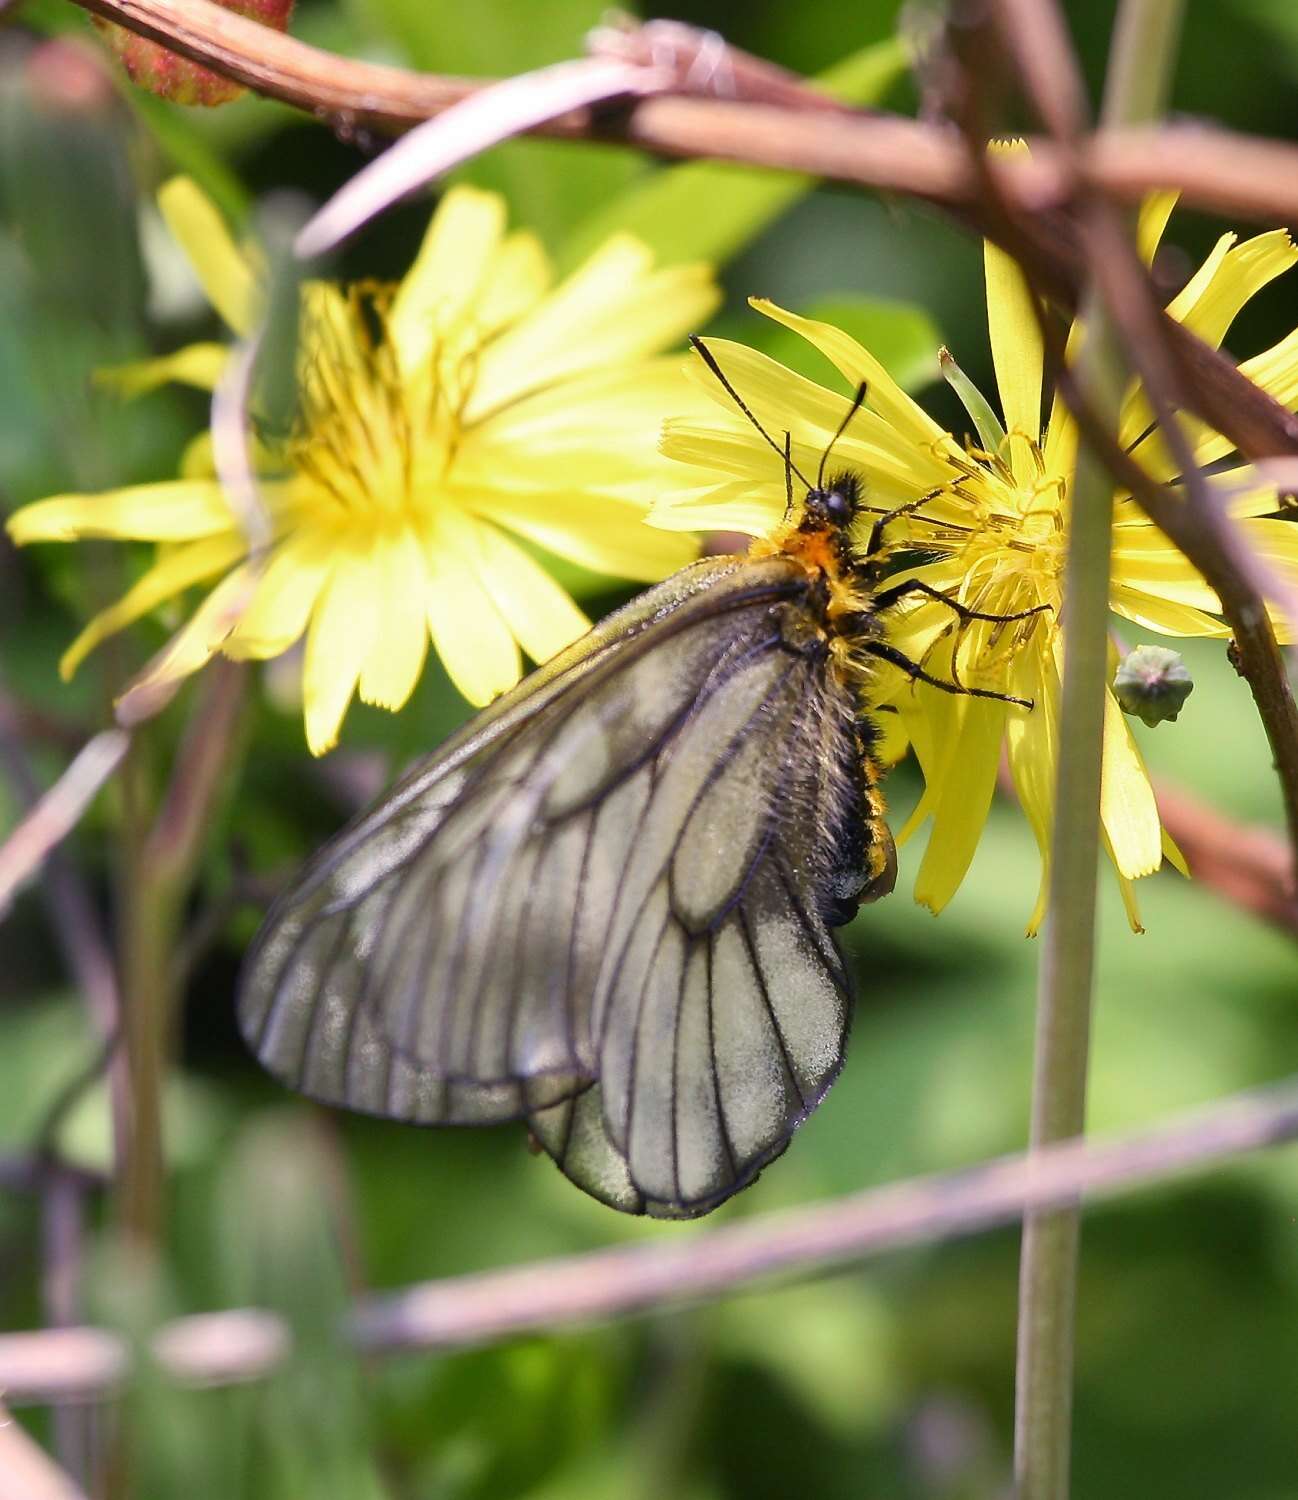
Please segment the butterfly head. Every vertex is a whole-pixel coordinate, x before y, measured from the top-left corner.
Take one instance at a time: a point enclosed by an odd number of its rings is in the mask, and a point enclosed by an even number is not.
[[[855,520],[860,507],[862,492],[862,481],[858,475],[850,471],[844,471],[807,491],[802,506],[800,528],[805,531],[816,530],[847,530]]]

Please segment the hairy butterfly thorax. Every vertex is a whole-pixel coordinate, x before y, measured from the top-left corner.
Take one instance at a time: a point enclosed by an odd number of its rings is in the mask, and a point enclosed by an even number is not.
[[[867,684],[873,661],[864,647],[882,635],[879,617],[871,602],[876,563],[860,550],[852,535],[860,520],[863,485],[859,476],[848,469],[826,480],[822,474],[800,499],[792,492],[780,527],[768,537],[753,540],[749,558],[781,557],[799,565],[806,575],[805,594],[780,608],[782,636],[789,649],[805,653],[823,664],[826,687],[805,752],[821,767],[826,805],[822,913],[828,926],[840,926],[852,919],[859,905],[890,893],[896,879],[896,855],[878,785],[882,770],[872,752],[879,734],[867,705]]]

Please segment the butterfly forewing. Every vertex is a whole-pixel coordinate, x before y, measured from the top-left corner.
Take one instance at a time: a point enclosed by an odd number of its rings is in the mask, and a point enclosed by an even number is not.
[[[488,710],[322,851],[274,909],[246,967],[240,1002],[241,1025],[261,1060],[283,1080],[322,1100],[421,1123],[481,1123],[540,1111],[588,1087],[602,1068],[606,1039],[600,996],[611,992],[610,932],[626,932],[673,860],[687,888],[695,867],[716,861],[716,827],[705,809],[724,783],[709,772],[701,730],[726,731],[737,743],[767,724],[768,698],[799,663],[776,647],[778,609],[805,586],[788,563],[716,559],[685,570],[615,615]],[[754,787],[753,820],[770,820],[752,750],[742,757]],[[750,848],[755,834],[741,822],[726,843]],[[687,830],[697,825],[704,842],[691,861]]]

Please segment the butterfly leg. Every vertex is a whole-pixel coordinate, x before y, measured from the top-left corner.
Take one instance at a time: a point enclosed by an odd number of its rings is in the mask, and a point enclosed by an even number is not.
[[[1035,706],[1033,700],[999,692],[994,690],[963,686],[934,677],[896,648],[882,641],[873,640],[862,643],[861,650],[886,661],[906,672],[912,681],[919,681],[948,693],[996,700],[1031,709]]]
[[[875,594],[871,602],[875,610],[884,611],[909,594],[921,594],[946,605],[963,620],[976,620],[1005,623],[1024,619],[1052,610],[1052,605],[1045,603],[1014,613],[997,613],[980,611],[969,608],[938,589],[919,579],[909,579],[898,585]]]
[[[920,507],[940,494],[940,490],[934,490],[879,514],[871,529],[864,554],[867,559],[874,559],[882,550],[883,534],[887,526],[902,516],[915,513]]]

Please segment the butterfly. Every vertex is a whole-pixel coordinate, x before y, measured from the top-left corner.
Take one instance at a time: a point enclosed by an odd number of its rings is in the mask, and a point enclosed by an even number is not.
[[[784,464],[787,505],[782,525],[745,554],[703,558],[639,595],[474,718],[316,854],[272,909],[244,964],[239,1021],[252,1051],[279,1080],[321,1101],[425,1126],[522,1121],[572,1182],[615,1209],[677,1219],[704,1215],[752,1182],[824,1096],[843,1065],[853,985],[833,930],[894,886],[897,859],[884,815],[870,685],[879,660],[946,691],[1005,696],[936,679],[887,642],[887,613],[909,592],[936,592],[915,581],[886,586],[888,525],[928,496],[877,515],[862,546],[852,539],[867,510],[859,474],[825,475],[831,450],[867,397],[860,386],[811,483],[755,418],[700,339],[693,346]],[[988,617],[938,594],[962,618]]]

